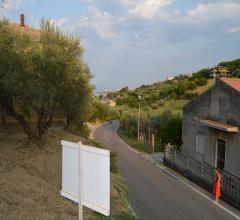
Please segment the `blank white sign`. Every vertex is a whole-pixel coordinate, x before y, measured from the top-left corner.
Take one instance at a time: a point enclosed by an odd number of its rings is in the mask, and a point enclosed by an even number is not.
[[[67,198],[76,202],[78,202],[79,188],[78,164],[78,150],[79,144],[66,141],[61,141],[62,147],[62,188],[61,195]]]
[[[110,151],[84,145],[80,145],[81,165],[81,179],[82,201],[82,205],[108,216],[110,215]],[[80,187],[79,180],[79,174],[78,169],[79,163],[78,158],[78,150],[79,144],[66,141],[62,141],[62,188],[61,195],[73,201],[78,202],[79,188]]]

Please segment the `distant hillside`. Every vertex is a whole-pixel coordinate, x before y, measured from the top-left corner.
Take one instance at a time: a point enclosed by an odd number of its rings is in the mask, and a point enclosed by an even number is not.
[[[173,103],[178,102],[182,105],[186,104],[189,101],[198,96],[213,86],[214,82],[213,77],[213,69],[206,68],[201,70],[190,75],[184,75],[182,74],[174,77],[170,80],[167,80],[149,85],[143,85],[133,90],[129,90],[128,87],[125,87],[120,90],[115,92],[111,92],[107,94],[107,98],[116,100],[117,106],[127,106],[131,108],[135,108],[138,107],[139,96],[140,98],[142,106],[150,107],[153,109],[166,109],[164,108],[170,105],[171,107]],[[219,63],[218,67],[223,67],[227,68],[229,73],[228,77],[233,77],[240,76],[240,59],[232,61]]]
[[[213,85],[213,79],[207,79],[203,77],[195,76],[191,77],[179,76],[172,80],[168,80],[163,82],[155,83],[151,85],[143,85],[138,88],[134,90],[129,90],[128,87],[125,87],[119,91],[115,92],[108,93],[107,98],[111,99],[115,99],[118,106],[123,106],[121,105],[132,107],[130,108],[138,107],[138,101],[140,95],[141,105],[146,106],[153,108],[151,109],[156,109],[165,105],[170,100],[190,100],[195,97],[202,93],[208,89]]]

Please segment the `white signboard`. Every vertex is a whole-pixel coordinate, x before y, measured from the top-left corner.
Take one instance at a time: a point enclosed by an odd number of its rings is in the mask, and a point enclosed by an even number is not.
[[[110,215],[110,151],[80,144],[66,141],[61,141],[62,149],[62,188],[61,195],[71,200],[79,203],[80,199],[80,204],[108,216]]]

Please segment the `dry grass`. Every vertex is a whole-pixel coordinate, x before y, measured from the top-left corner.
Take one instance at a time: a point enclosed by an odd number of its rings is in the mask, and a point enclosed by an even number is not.
[[[76,220],[77,219],[78,208],[76,204],[60,196],[61,184],[61,153],[60,140],[64,139],[72,141],[79,141],[80,137],[66,132],[50,133],[46,139],[44,147],[39,147],[27,141],[23,133],[15,128],[14,130],[0,131],[0,220],[49,220],[53,219]],[[86,208],[84,210],[84,220],[113,219],[132,219],[125,216],[131,216],[126,197],[126,190],[121,177],[117,174],[111,174],[111,218],[106,218]]]

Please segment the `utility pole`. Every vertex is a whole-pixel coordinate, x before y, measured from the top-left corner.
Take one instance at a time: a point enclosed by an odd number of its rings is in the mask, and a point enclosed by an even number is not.
[[[141,97],[139,94],[138,99],[139,105],[138,118],[138,143],[140,140],[140,119],[141,115],[140,108],[140,103]]]
[[[151,146],[151,135],[150,137],[151,133],[151,128],[149,126],[148,131],[148,137],[149,141],[148,139],[149,145],[150,148]]]
[[[152,139],[151,143],[152,147],[152,153],[156,152],[155,151],[155,133],[152,133]]]

